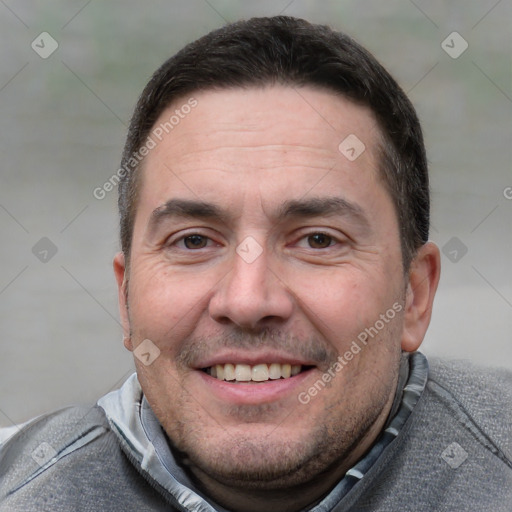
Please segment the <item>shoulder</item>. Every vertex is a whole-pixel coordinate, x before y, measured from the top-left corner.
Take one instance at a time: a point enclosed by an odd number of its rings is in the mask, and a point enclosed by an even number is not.
[[[94,442],[107,434],[109,430],[108,424],[102,410],[97,407],[90,408],[84,407],[69,407],[37,418],[16,429],[16,433],[10,436],[0,448],[0,499],[22,488],[39,475],[68,455],[87,446],[91,446]]]
[[[451,361],[429,358],[429,371],[425,387],[416,382],[408,382],[405,389],[422,393],[415,406],[404,393],[403,404],[412,411],[396,438],[386,449],[368,473],[354,489],[353,504],[359,499],[366,505],[356,509],[389,511],[404,510],[428,511],[437,510],[481,510],[497,512],[509,512],[512,498],[512,375],[509,370],[484,368],[466,361]]]
[[[153,503],[155,510],[161,510],[155,503],[161,502],[122,451],[115,435],[110,428],[104,413],[100,407],[70,407],[36,419],[9,438],[0,450],[0,511],[22,511],[26,512],[48,510],[53,512],[73,510],[145,510],[145,503]]]
[[[427,388],[444,406],[458,422],[464,425],[476,437],[493,452],[497,451],[500,456],[512,469],[512,371],[504,368],[490,368],[481,366],[465,360],[444,360],[436,358],[429,358],[430,367]]]

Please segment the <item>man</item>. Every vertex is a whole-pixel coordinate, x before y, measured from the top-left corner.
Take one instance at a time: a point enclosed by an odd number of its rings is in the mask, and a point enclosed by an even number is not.
[[[93,409],[70,408],[33,420],[5,444],[0,456],[0,510],[35,510],[323,511],[471,510],[508,511],[512,510],[512,376],[506,371],[486,371],[464,363],[430,362],[418,351],[427,329],[440,272],[439,249],[428,240],[429,204],[427,165],[420,126],[414,109],[397,84],[375,59],[347,36],[291,17],[252,19],[224,27],[185,47],[157,71],[142,94],[132,119],[120,169],[119,199],[122,249],[114,261],[126,347],[133,352],[137,372],[119,390],[101,398]]]

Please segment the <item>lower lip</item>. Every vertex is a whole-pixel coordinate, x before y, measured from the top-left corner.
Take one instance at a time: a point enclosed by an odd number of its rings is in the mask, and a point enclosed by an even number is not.
[[[281,400],[294,395],[298,396],[300,392],[306,389],[305,382],[315,369],[309,369],[289,378],[272,380],[266,381],[261,383],[249,382],[236,383],[222,380],[212,377],[203,371],[197,371],[198,375],[213,395],[223,401],[231,403],[234,405],[256,405]]]

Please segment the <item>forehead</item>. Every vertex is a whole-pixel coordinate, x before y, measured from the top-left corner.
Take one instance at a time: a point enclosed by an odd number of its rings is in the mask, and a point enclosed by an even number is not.
[[[238,143],[250,142],[257,137],[260,144],[275,144],[281,142],[300,144],[304,143],[303,135],[307,132],[309,147],[333,151],[337,157],[339,144],[346,136],[358,134],[360,139],[365,139],[366,147],[371,151],[374,143],[380,140],[380,132],[373,113],[368,107],[357,104],[333,91],[311,86],[297,87],[281,85],[262,87],[234,88],[201,91],[176,100],[163,111],[152,130],[158,142],[164,142],[167,148],[172,147],[177,153],[184,145],[188,147],[198,141],[203,146],[213,145],[231,132],[236,132]],[[159,144],[161,151],[164,145]]]
[[[384,187],[379,180],[377,150],[381,138],[377,122],[370,110],[330,91],[309,87],[294,88],[290,86],[277,86],[244,89],[240,88],[204,91],[177,100],[160,115],[150,134],[154,146],[145,157],[139,211],[147,201],[154,208],[174,197],[183,196],[210,200],[232,192],[247,199],[257,191],[260,202],[303,197],[309,190],[334,192],[333,187],[358,189],[362,192],[370,186]]]

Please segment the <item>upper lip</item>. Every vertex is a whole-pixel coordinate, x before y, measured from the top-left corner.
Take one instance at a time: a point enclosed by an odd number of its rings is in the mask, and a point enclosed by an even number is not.
[[[196,369],[208,368],[216,365],[231,364],[245,364],[253,366],[259,364],[271,364],[273,363],[308,366],[317,366],[314,362],[306,360],[297,356],[276,351],[258,352],[260,353],[250,352],[230,351],[232,352],[224,352],[200,361],[195,365]]]

